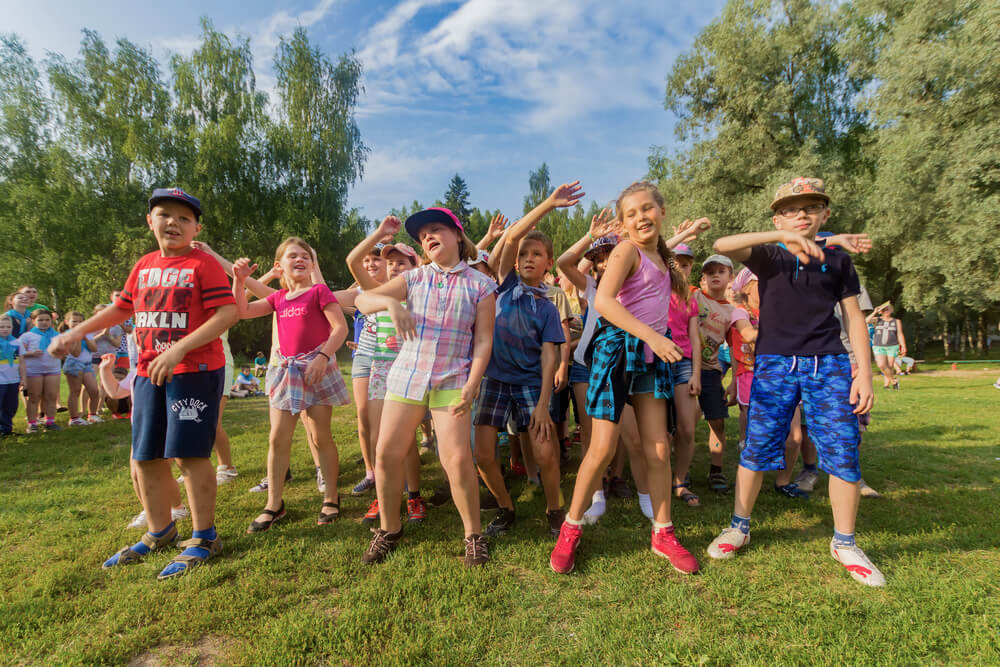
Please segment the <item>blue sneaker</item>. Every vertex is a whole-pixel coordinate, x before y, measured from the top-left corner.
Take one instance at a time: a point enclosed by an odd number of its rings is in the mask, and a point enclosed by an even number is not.
[[[366,477],[354,486],[352,490],[352,495],[361,495],[369,491],[375,487],[375,481]]]
[[[774,487],[776,492],[789,498],[795,499],[808,500],[810,499],[810,494],[799,487],[796,483],[793,482],[783,486],[775,485]]]

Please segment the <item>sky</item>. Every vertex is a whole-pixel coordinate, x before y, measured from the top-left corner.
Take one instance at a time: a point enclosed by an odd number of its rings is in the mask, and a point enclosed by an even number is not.
[[[645,176],[651,146],[675,146],[675,117],[663,107],[666,80],[675,59],[690,48],[698,33],[720,12],[725,0],[401,0],[280,0],[274,3],[178,0],[169,5],[133,2],[82,3],[77,0],[0,0],[0,32],[18,34],[39,62],[49,51],[76,58],[83,28],[95,29],[109,44],[122,36],[148,49],[165,64],[172,53],[189,54],[199,43],[200,17],[207,16],[218,30],[251,38],[258,87],[267,92],[274,84],[272,60],[279,38],[302,26],[313,43],[332,59],[352,50],[362,62],[364,90],[356,113],[363,141],[370,149],[362,179],[350,191],[348,204],[372,219],[416,200],[427,206],[441,198],[456,172],[467,182],[472,206],[520,215],[530,172],[547,162],[553,185],[580,179],[589,201],[605,204],[629,183]]]

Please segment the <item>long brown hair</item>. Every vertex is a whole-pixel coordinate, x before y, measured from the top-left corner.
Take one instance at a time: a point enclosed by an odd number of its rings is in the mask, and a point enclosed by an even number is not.
[[[671,287],[673,292],[686,301],[689,296],[689,288],[687,279],[676,264],[673,251],[667,246],[661,234],[657,241],[657,251],[664,263],[667,267],[671,278]],[[649,192],[656,203],[664,213],[665,218],[666,204],[663,196],[656,185],[648,181],[637,181],[625,188],[616,200],[616,216],[619,222],[623,224],[623,202],[629,196],[638,192]]]
[[[277,248],[275,254],[275,263],[279,263],[281,258],[288,247],[294,245],[298,246],[304,249],[309,253],[311,257],[315,256],[315,252],[311,246],[300,237],[290,236],[285,239]],[[291,289],[282,274],[279,279],[280,285],[286,290]]]

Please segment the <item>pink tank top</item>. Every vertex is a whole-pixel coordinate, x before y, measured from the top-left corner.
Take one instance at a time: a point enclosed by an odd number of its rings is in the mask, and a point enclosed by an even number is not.
[[[668,330],[671,287],[670,271],[662,272],[636,244],[640,259],[640,265],[634,274],[625,280],[616,298],[632,315],[662,335]],[[649,346],[645,344],[645,358],[647,363],[653,362],[653,353]]]

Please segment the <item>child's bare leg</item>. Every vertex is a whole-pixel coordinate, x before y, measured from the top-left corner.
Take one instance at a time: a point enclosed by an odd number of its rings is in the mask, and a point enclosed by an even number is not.
[[[85,374],[82,373],[77,376],[66,374],[66,380],[68,389],[67,404],[70,419],[77,419],[80,415],[80,400],[83,387],[82,382]]]
[[[535,460],[529,438],[526,433],[518,433],[518,441],[522,457],[528,478],[538,478],[539,472],[537,463]]]
[[[59,396],[60,374],[49,374],[43,376],[43,396],[42,398],[43,406],[47,419],[54,419],[57,411],[57,404]]]
[[[176,459],[184,475],[184,482],[187,493],[189,507],[194,531],[208,530],[214,526],[217,485],[214,468],[209,457],[186,457]],[[147,512],[147,520],[150,518]],[[177,486],[174,482],[175,491]]]
[[[647,482],[654,512],[654,521],[662,525],[670,522],[671,499],[670,486],[670,442],[667,426],[666,414],[667,408],[665,399],[657,398],[651,393],[632,395],[643,451],[647,464]]]
[[[407,492],[413,494],[419,494],[421,477],[421,462],[416,440],[416,433],[415,430],[411,442],[411,446],[408,452],[405,463],[405,478]]]
[[[535,460],[538,466],[540,478],[546,501],[546,507],[547,511],[557,510],[561,508],[560,499],[560,475],[558,446],[552,438],[538,442],[530,433],[526,433]]]
[[[709,445],[711,460],[711,465],[721,467],[723,463],[723,456],[726,442],[725,427],[725,419],[718,419],[716,420],[708,420],[709,430]]]
[[[682,484],[688,475],[694,452],[694,444],[695,424],[698,405],[696,396],[691,396],[688,390],[688,383],[675,386],[674,391],[675,410],[677,417],[677,427],[673,442],[674,451],[673,478],[673,485]]]
[[[171,491],[177,494],[177,484],[171,473],[169,459],[157,459],[149,461],[134,461],[137,474],[139,496],[146,514],[148,530],[153,533],[158,533],[167,528],[172,521],[170,495]]]
[[[475,426],[475,444],[474,453],[476,466],[490,492],[496,499],[501,508],[513,509],[513,502],[505,485],[499,463],[496,458],[495,450],[498,430],[496,427],[481,424]]]
[[[739,407],[739,441],[745,443],[747,435],[748,412],[749,406],[740,404]]]
[[[525,464],[519,434],[508,434],[508,444],[510,451],[510,464],[512,468],[518,463]]]
[[[216,429],[214,447],[219,465],[230,467],[232,466],[230,439],[222,424],[223,414],[228,400],[228,396],[222,396],[220,403],[218,420]]]
[[[803,435],[801,427],[801,408],[796,408],[792,420],[788,436],[785,443],[785,468],[777,471],[776,472],[775,484],[778,486],[785,486],[792,482],[792,473],[799,455],[803,442]]]
[[[265,508],[276,512],[281,508],[286,474],[289,468],[291,442],[298,416],[282,410],[270,407],[270,422],[269,447],[267,463],[268,485],[268,500]],[[273,521],[273,516],[261,513],[254,520],[259,523]]]
[[[82,398],[82,412],[88,414],[97,414],[99,407],[99,390],[97,380],[93,373],[82,373],[82,384],[86,393]]]
[[[324,502],[339,502],[338,484],[339,468],[339,457],[337,447],[331,432],[332,406],[322,405],[315,405],[308,408],[302,415],[303,422],[307,432],[311,435],[319,461],[319,466],[325,481]]]
[[[368,397],[369,377],[352,378],[353,393],[356,406],[359,445],[367,473],[375,469],[375,446],[378,439],[371,436],[371,418],[369,414],[369,404]]]
[[[620,442],[610,465],[610,474],[612,478],[621,478],[623,475],[628,452],[628,445],[622,446],[623,443]]]
[[[743,517],[750,517],[754,505],[759,494],[764,474],[760,471],[753,471],[740,465],[737,469],[735,492],[734,514]]]
[[[860,500],[859,482],[848,482],[831,474],[829,478],[829,495],[832,509],[835,531],[847,535],[855,534],[857,512]]]
[[[591,444],[580,465],[576,480],[569,510],[566,517],[578,524],[591,503],[593,494],[601,485],[601,481],[617,447],[620,429],[618,424],[604,419],[592,419]]]
[[[589,446],[591,435],[592,422],[591,417],[587,414],[585,409],[586,401],[586,395],[588,387],[588,383],[573,383],[572,388],[576,401],[577,406],[579,406],[578,414],[580,429],[580,441],[582,454],[585,455]]]
[[[399,505],[403,493],[405,460],[412,445],[412,435],[426,413],[426,407],[422,405],[415,405],[389,400],[383,403],[380,431],[375,453],[375,468],[376,490],[379,507],[381,529],[391,533],[398,533],[401,528]],[[471,466],[471,454],[469,460]]]
[[[619,445],[615,460],[612,465],[613,476],[622,477],[623,467],[617,468],[617,463],[623,451],[627,452],[634,483],[638,493],[644,495],[649,493],[648,478],[648,469],[647,458],[643,448],[635,413],[633,407],[628,405],[621,415],[619,436]]]
[[[25,381],[25,387],[27,391],[27,397],[25,401],[26,411],[26,417],[29,422],[37,421],[40,404],[42,400],[43,388],[43,376],[28,376]]]
[[[472,535],[481,533],[480,502],[477,478],[469,441],[471,414],[467,411],[460,416],[452,415],[450,407],[431,409],[433,420],[443,467],[447,470],[454,503],[458,509],[462,519],[466,538]],[[410,429],[411,434],[417,423],[415,422]]]

